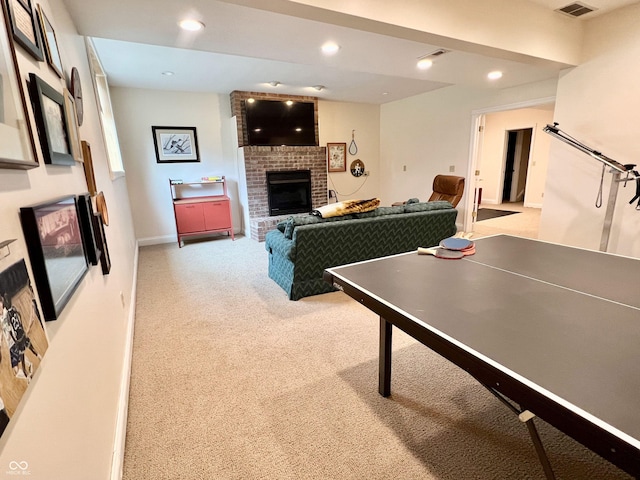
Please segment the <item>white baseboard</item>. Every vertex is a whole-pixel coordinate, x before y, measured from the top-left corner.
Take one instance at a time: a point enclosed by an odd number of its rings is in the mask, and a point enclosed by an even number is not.
[[[110,480],[121,480],[123,475],[123,468],[125,448],[129,392],[132,361],[134,328],[135,318],[135,309],[137,294],[137,282],[138,264],[139,242],[136,242],[134,257],[134,263],[128,320],[126,331],[123,366],[121,376],[119,401],[118,402],[118,412],[116,422],[112,459]]]
[[[147,246],[162,244],[173,243],[177,243],[177,235],[165,235],[163,236],[149,237],[138,239],[137,242],[140,247]],[[234,235],[244,235],[244,232],[241,230],[236,231],[234,228]],[[207,235],[203,233],[203,238]]]
[[[138,238],[137,242],[139,246],[146,246],[169,243],[177,242],[177,235],[163,235],[165,236],[150,237],[139,239]]]

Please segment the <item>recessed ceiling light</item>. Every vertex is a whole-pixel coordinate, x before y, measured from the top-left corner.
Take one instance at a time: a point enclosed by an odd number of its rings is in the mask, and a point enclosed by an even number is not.
[[[495,80],[500,79],[503,75],[504,74],[500,71],[491,71],[487,76],[488,79]]]
[[[255,99],[253,98],[248,98],[247,100],[248,104],[249,102],[250,104],[255,102]]]
[[[433,61],[427,58],[421,58],[423,59],[419,59],[417,63],[417,67],[422,70],[424,70],[428,69],[433,65]]]
[[[287,104],[285,105],[292,106],[294,102],[292,100],[288,100],[285,103]]]
[[[205,28],[205,25],[201,22],[197,20],[193,19],[184,19],[186,20],[182,20],[177,24],[183,29],[189,31],[197,31],[201,30]]]
[[[162,72],[162,75],[167,76],[173,76],[174,74],[174,72],[172,71],[166,71]]]
[[[334,42],[328,42],[324,44],[323,44],[321,48],[323,53],[326,55],[333,55],[339,51],[341,47],[337,44]]]

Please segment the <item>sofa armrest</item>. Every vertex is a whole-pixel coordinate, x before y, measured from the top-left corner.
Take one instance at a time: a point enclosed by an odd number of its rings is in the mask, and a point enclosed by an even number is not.
[[[265,248],[269,253],[282,256],[291,260],[295,260],[295,241],[291,239],[286,238],[283,232],[276,229],[268,232],[265,237]]]

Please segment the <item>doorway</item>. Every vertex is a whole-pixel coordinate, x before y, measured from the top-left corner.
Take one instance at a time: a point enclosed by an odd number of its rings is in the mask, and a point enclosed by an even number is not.
[[[524,202],[529,161],[531,149],[531,144],[533,133],[533,128],[524,128],[526,129],[511,130],[505,131],[505,139],[506,145],[503,171],[502,194],[502,202],[514,203],[517,202]]]
[[[504,201],[509,202],[505,207],[512,211],[518,209],[512,208],[522,203],[524,208],[535,211],[540,216],[543,200],[547,157],[540,157],[540,149],[536,147],[538,143],[538,125],[544,125],[552,121],[556,97],[547,97],[517,103],[498,106],[472,111],[470,143],[470,151],[467,175],[470,195],[465,196],[463,230],[473,233],[481,201],[484,208],[492,203],[497,206]],[[511,131],[513,150],[513,167],[506,169],[506,152]],[[520,150],[529,153],[530,157],[523,165],[515,161],[518,142],[520,142]],[[490,115],[495,120],[494,114],[506,115],[498,132],[494,121],[489,122],[486,116]],[[504,174],[507,169],[511,174],[507,176],[508,186],[504,185]],[[503,217],[502,224],[508,221],[516,216]],[[524,200],[516,201],[524,193]],[[528,140],[530,146],[522,148]]]

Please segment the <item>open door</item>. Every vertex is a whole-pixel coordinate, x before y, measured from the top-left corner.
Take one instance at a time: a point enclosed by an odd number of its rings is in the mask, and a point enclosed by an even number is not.
[[[533,131],[532,127],[527,129],[512,130],[506,131],[506,143],[504,165],[503,171],[504,173],[502,197],[502,202],[524,202],[529,161]]]

